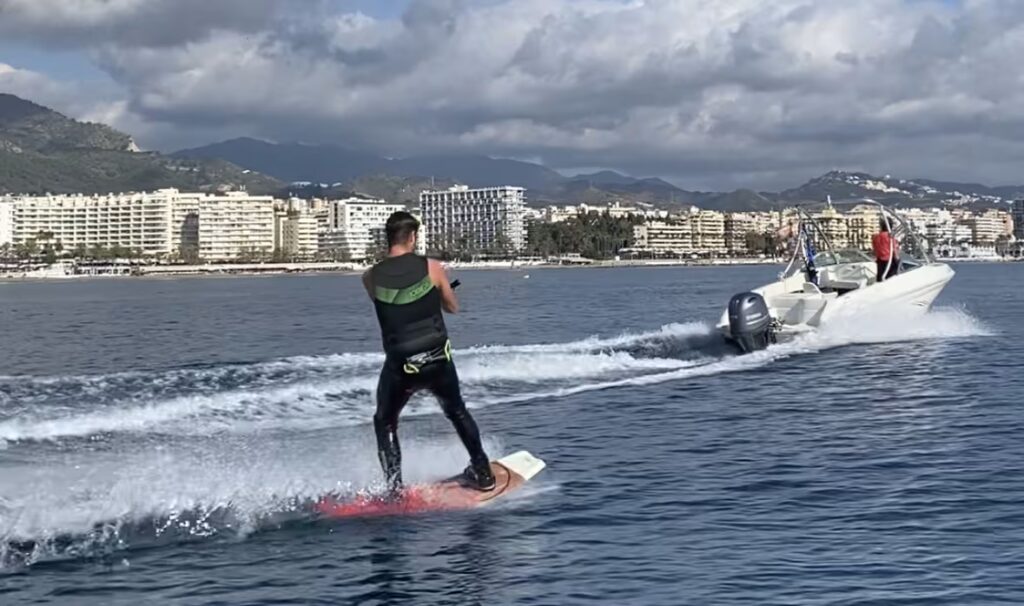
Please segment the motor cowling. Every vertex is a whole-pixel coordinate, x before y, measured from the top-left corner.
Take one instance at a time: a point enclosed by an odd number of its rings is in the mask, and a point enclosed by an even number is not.
[[[728,305],[728,314],[731,337],[744,353],[762,350],[775,341],[773,322],[767,303],[761,295],[753,292],[745,292],[733,296]]]

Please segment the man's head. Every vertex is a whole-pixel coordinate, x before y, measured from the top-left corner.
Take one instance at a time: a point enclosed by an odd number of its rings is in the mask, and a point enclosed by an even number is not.
[[[888,232],[889,230],[889,224],[886,218],[882,217],[879,221],[879,230],[883,232]]]
[[[387,242],[389,248],[397,246],[407,246],[412,247],[415,243],[416,238],[420,224],[418,220],[411,214],[405,211],[397,211],[390,216],[387,221],[385,227],[385,231]]]

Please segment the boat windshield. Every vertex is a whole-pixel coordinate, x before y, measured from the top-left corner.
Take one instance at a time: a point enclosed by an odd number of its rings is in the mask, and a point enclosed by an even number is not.
[[[814,264],[818,267],[823,267],[840,264],[871,262],[874,260],[863,251],[856,249],[843,249],[836,251],[824,251],[817,254],[814,258]]]

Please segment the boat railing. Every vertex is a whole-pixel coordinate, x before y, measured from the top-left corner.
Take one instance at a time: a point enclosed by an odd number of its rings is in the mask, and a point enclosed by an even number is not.
[[[794,207],[797,221],[795,238],[791,257],[785,269],[779,274],[780,278],[788,277],[806,269],[809,262],[808,253],[812,252],[816,255],[825,252],[835,252],[830,236],[810,211],[837,206],[861,206],[868,205],[876,208],[880,220],[894,237],[894,245],[899,247],[898,254],[895,249],[890,256],[890,265],[893,258],[899,258],[910,266],[915,267],[933,262],[927,240],[919,237],[912,228],[912,224],[897,211],[869,198],[864,198],[837,202],[829,201],[810,205],[799,205]],[[809,252],[808,238],[814,243]]]

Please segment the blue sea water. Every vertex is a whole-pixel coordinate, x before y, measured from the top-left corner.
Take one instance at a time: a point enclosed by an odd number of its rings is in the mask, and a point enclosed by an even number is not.
[[[491,509],[382,519],[314,521],[302,505],[326,492],[373,488],[380,478],[369,423],[380,356],[375,321],[355,276],[0,283],[0,604],[650,604],[955,605],[1024,603],[1024,378],[1024,265],[962,265],[930,313],[915,320],[874,313],[751,356],[734,356],[710,328],[732,293],[771,280],[777,267],[462,271],[463,313],[449,320],[465,392],[493,457],[526,448],[549,464],[520,494]],[[401,425],[407,479],[428,480],[456,473],[466,457],[434,402],[421,396],[409,405]]]

